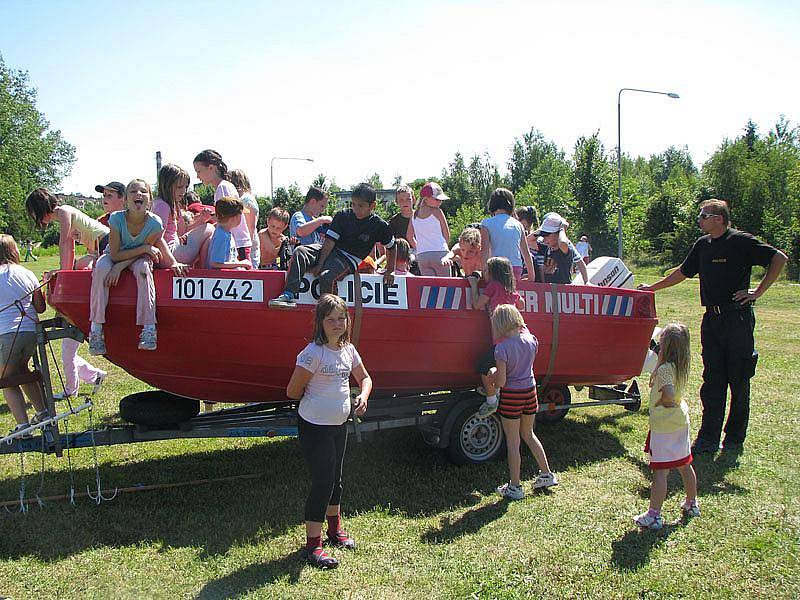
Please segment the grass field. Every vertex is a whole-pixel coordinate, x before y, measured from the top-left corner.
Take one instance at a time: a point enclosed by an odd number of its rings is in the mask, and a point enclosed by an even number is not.
[[[344,523],[360,544],[356,553],[335,552],[342,564],[335,572],[321,572],[302,565],[298,552],[304,537],[301,511],[308,485],[302,459],[294,439],[174,441],[97,449],[103,488],[170,483],[252,474],[250,478],[123,494],[99,505],[82,496],[75,505],[55,500],[25,514],[0,512],[0,597],[27,598],[36,596],[110,598],[311,598],[738,597],[797,598],[800,594],[800,453],[797,442],[800,419],[799,286],[780,282],[757,306],[757,346],[762,356],[753,383],[751,422],[746,451],[740,456],[701,457],[696,462],[703,516],[684,524],[678,520],[682,489],[674,473],[664,513],[669,523],[661,532],[639,532],[630,518],[647,507],[649,474],[642,448],[647,429],[646,412],[629,413],[616,406],[572,411],[562,423],[537,429],[562,485],[512,504],[499,498],[493,489],[508,477],[504,460],[480,466],[453,467],[442,452],[428,448],[414,429],[387,431],[359,444],[351,438],[345,464]],[[661,321],[681,320],[692,328],[694,356],[688,394],[695,432],[700,414],[699,298],[696,279],[658,294],[657,303]],[[66,494],[71,481],[67,458],[24,456],[27,495],[36,494],[44,467],[43,495]],[[120,397],[146,387],[103,359],[91,359],[111,374],[98,397],[94,423],[114,421]],[[20,481],[20,458],[0,455],[0,501],[17,499]],[[91,448],[71,453],[76,492],[95,485]],[[528,454],[523,461],[523,480],[531,481],[535,463]],[[5,405],[0,405],[0,428],[9,429],[13,421]],[[57,257],[47,257],[32,265],[34,269],[54,268]],[[88,425],[86,415],[70,420],[71,430]],[[655,281],[656,271],[637,272],[638,281]]]

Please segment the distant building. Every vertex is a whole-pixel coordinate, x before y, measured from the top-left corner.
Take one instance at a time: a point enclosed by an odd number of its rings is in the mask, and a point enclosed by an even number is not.
[[[396,190],[392,188],[390,189],[376,189],[376,204],[382,204],[386,208],[396,201]],[[334,210],[338,210],[350,207],[352,196],[352,192],[343,190],[332,195]]]
[[[86,196],[79,194],[56,194],[56,196],[61,203],[70,205],[84,211],[88,208],[102,209],[102,198],[96,197]]]

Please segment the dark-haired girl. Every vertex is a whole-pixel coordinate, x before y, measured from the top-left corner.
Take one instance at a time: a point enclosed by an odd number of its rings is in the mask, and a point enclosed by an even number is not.
[[[347,438],[347,419],[351,409],[349,382],[351,374],[358,383],[361,391],[353,400],[355,412],[359,416],[365,414],[373,383],[355,347],[350,342],[350,319],[345,302],[338,296],[326,294],[320,298],[316,308],[313,339],[298,355],[294,371],[287,387],[287,397],[300,400],[298,414],[299,441],[311,475],[311,488],[305,505],[306,545],[302,554],[308,562],[319,568],[335,568],[339,562],[323,550],[322,533],[323,519],[327,520],[326,543],[335,547],[351,549],[355,548],[354,539],[341,528],[340,503],[342,492],[342,467]]]
[[[209,149],[201,152],[194,158],[193,166],[198,177],[203,184],[211,186],[215,189],[214,202],[224,197],[241,198],[235,186],[229,179],[229,171],[219,152]],[[239,224],[231,231],[237,250],[239,260],[250,259],[252,244],[252,239],[246,220],[242,217]]]

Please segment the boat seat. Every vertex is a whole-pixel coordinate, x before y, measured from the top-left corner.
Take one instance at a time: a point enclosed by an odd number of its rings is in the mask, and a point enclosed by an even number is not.
[[[3,389],[33,383],[42,383],[42,375],[40,371],[36,370],[26,373],[22,373],[9,376],[0,379],[0,389]]]

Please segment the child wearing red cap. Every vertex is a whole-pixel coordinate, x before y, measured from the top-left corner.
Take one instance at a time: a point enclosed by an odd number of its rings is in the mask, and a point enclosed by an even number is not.
[[[416,260],[421,275],[427,276],[450,277],[450,267],[450,262],[445,260],[449,250],[450,231],[446,218],[440,207],[443,200],[450,199],[442,190],[440,185],[434,182],[427,182],[420,191],[420,201],[412,216],[408,230],[407,238],[412,247],[416,249]]]

